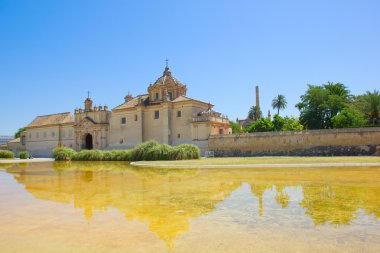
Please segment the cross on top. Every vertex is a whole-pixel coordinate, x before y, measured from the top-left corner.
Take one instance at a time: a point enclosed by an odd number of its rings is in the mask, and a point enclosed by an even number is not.
[[[166,63],[166,67],[168,67],[168,61],[167,57],[165,61]]]
[[[88,91],[88,98],[90,98],[90,91]]]

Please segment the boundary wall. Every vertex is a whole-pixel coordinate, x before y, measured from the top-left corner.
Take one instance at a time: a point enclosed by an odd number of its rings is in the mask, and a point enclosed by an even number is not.
[[[314,130],[294,131],[272,132],[250,133],[226,135],[214,135],[209,137],[208,146],[208,150],[214,151],[215,155],[219,157],[238,156],[259,156],[268,155],[279,156],[283,155],[304,156],[344,156],[367,155],[376,155],[376,146],[380,146],[380,127],[373,127],[369,128],[334,129]]]

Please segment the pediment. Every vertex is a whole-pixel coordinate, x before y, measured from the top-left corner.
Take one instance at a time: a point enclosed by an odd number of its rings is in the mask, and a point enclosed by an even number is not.
[[[87,128],[94,126],[96,124],[94,120],[89,117],[86,117],[82,119],[79,124],[80,127]]]

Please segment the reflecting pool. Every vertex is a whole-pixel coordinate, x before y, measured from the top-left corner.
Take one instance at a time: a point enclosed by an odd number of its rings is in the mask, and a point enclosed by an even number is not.
[[[380,167],[287,168],[207,169],[166,169],[134,168],[125,163],[107,162],[56,162],[8,165],[0,164],[0,252],[288,252],[380,252]]]

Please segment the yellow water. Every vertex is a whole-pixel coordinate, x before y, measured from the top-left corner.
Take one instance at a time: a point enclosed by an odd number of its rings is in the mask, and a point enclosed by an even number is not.
[[[124,163],[72,162],[68,163],[53,163],[6,165],[0,166],[0,252],[203,252],[380,252],[380,167],[290,168],[212,169],[159,169],[135,168]]]

